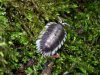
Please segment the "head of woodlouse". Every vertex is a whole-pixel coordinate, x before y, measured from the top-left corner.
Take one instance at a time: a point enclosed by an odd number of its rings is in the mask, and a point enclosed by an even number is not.
[[[54,55],[57,51],[57,50],[61,48],[61,47],[65,41],[66,37],[66,33],[64,29],[64,26],[68,24],[67,23],[63,23],[49,22],[49,24],[48,22],[42,31],[41,30],[39,37],[36,42],[36,44],[38,52],[40,52],[40,53],[44,55],[42,56],[49,56]]]

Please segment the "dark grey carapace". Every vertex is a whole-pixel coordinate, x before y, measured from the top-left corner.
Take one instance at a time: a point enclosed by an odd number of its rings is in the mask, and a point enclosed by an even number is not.
[[[58,23],[54,22],[51,22],[47,23],[47,24],[43,30],[41,31],[40,35],[37,40],[36,43],[37,48],[38,52],[39,52],[45,56],[49,56],[54,55],[59,48],[61,48],[61,47],[65,41],[66,35],[66,33],[64,29],[64,24],[66,23]]]

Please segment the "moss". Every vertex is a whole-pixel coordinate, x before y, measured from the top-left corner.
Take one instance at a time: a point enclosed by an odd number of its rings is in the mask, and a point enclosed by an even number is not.
[[[65,27],[66,32],[68,33],[66,41],[63,47],[57,52],[62,56],[58,59],[52,59],[54,63],[53,69],[52,72],[53,75],[61,75],[67,73],[70,75],[77,75],[79,74],[88,75],[92,74],[97,75],[100,73],[100,44],[99,46],[100,40],[100,25],[99,27],[100,21],[100,2],[97,0],[93,1],[85,0],[76,0],[78,1],[71,0],[73,1],[67,0],[54,0],[56,1],[50,0],[23,0],[1,0],[0,3],[0,60],[0,67],[0,75],[4,75],[6,74],[11,75],[15,74],[15,70],[19,69],[20,65],[26,63],[29,59],[33,58],[36,60],[34,65],[30,68],[28,68],[25,70],[27,74],[30,74],[39,75],[41,70],[44,68],[42,67],[45,62],[49,60],[49,58],[45,58],[41,57],[42,55],[37,53],[35,42],[37,38],[38,35],[43,28],[47,22],[54,21],[58,21],[57,16],[58,18],[58,16],[62,18],[64,22],[70,23],[70,27]]]

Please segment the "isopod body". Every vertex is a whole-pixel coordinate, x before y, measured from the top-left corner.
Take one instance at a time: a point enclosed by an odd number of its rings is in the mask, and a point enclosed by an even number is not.
[[[66,37],[66,32],[65,32],[63,23],[62,23],[51,22],[47,23],[43,30],[41,32],[37,40],[36,41],[36,45],[38,52],[39,52],[45,56],[49,56],[54,55],[59,48],[61,48],[61,47],[65,41]]]

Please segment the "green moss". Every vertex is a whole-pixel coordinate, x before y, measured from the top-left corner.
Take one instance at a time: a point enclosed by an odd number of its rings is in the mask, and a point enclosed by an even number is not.
[[[100,21],[100,2],[96,0],[95,1],[83,0],[72,1],[68,0],[64,1],[65,0],[54,0],[56,1],[51,0],[51,1],[46,0],[40,1],[42,0],[7,0],[0,0],[0,60],[0,75],[6,75],[4,74],[12,75],[16,72],[12,71],[18,69],[20,64],[22,64],[26,63],[29,59],[33,58],[36,59],[36,63],[30,69],[30,67],[25,70],[27,74],[30,74],[39,75],[41,70],[43,69],[43,64],[50,58],[43,58],[41,54],[37,53],[35,42],[40,32],[43,28],[47,22],[54,21],[58,21],[58,16],[62,18],[64,22],[66,22],[72,26],[69,27],[65,27],[66,32],[68,33],[66,41],[63,47],[57,52],[62,56],[58,59],[53,59],[54,64],[52,72],[53,75],[61,75],[67,73],[70,75],[91,75],[89,74],[98,75],[100,72],[100,25],[99,27]]]

